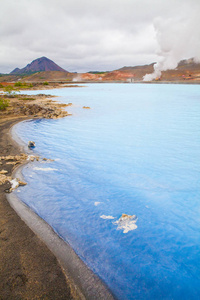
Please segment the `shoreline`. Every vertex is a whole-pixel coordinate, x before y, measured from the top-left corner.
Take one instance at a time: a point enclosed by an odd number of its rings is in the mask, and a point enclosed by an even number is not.
[[[20,199],[16,194],[10,193],[6,195],[9,205],[15,210],[18,215],[25,223],[44,243],[57,259],[66,277],[72,291],[73,296],[75,296],[75,299],[86,299],[90,300],[96,299],[101,300],[109,300],[116,299],[112,295],[105,283],[85,264],[75,252],[70,245],[66,242],[55,232],[51,226],[33,211],[24,203]],[[28,163],[28,161],[15,168],[12,174],[14,178],[15,177],[23,181],[23,177],[21,171],[26,163]],[[25,148],[26,145],[22,142],[22,144],[20,140],[16,135],[14,138],[13,128],[14,124],[9,131],[10,136],[14,143],[18,144],[19,148]],[[23,151],[29,152],[24,149]],[[28,121],[32,119],[28,119]],[[23,120],[23,122],[27,120]]]
[[[78,256],[71,247],[60,238],[47,223],[38,216],[12,193],[6,195],[5,191],[11,187],[8,181],[0,186],[0,291],[0,299],[53,299],[114,299],[110,291],[100,278],[90,270],[87,266]],[[27,154],[28,150],[24,150],[25,146],[17,139],[13,139],[12,129],[14,125],[22,121],[35,120],[35,116],[28,115],[2,114],[3,118],[0,119],[0,156],[18,155],[22,152]],[[4,160],[0,160],[0,169],[8,171],[6,175],[13,176],[17,173],[19,178],[22,167],[25,161],[16,167],[12,164],[6,164]],[[53,107],[61,109],[61,117],[69,114],[63,114],[62,108],[54,103]],[[54,118],[53,111],[51,118]],[[27,217],[25,221],[25,211]],[[48,233],[47,238],[44,233]],[[57,242],[59,245],[58,250],[57,248]]]
[[[73,295],[69,284],[67,283],[66,278],[59,264],[52,253],[47,247],[32,231],[21,219],[11,207],[7,200],[5,190],[11,185],[7,180],[6,184],[0,185],[0,279],[0,299],[32,299],[36,297],[39,299],[76,299]],[[9,134],[9,131],[12,126],[20,121],[29,118],[15,118],[13,119],[5,120],[0,122],[0,129],[1,133],[0,142],[1,155],[18,155],[21,150],[11,138]],[[10,176],[13,170],[13,165],[6,165],[2,168],[7,169]]]

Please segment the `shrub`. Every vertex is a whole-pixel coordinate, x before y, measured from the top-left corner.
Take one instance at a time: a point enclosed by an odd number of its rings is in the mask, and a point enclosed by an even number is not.
[[[17,82],[13,85],[16,87],[26,88],[27,87],[27,83],[25,82]]]
[[[1,98],[0,99],[0,110],[5,110],[9,105],[9,101],[7,99]]]
[[[16,95],[15,91],[14,91],[12,86],[10,85],[9,85],[5,87],[4,90],[6,94],[6,96],[12,98],[16,96]]]
[[[13,85],[16,87],[20,87],[23,86],[23,83],[21,82],[17,82]]]
[[[46,81],[42,83],[44,84],[42,85],[48,85],[50,84]]]

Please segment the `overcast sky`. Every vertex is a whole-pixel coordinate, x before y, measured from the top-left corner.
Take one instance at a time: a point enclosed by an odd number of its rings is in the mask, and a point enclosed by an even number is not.
[[[42,56],[46,56],[68,71],[86,72],[92,70],[113,70],[125,66],[131,66],[155,62],[167,57],[168,61],[175,56],[176,60],[200,55],[200,20],[199,16],[200,8],[200,0],[16,0],[0,0],[0,72],[8,73],[16,67],[22,68],[33,60]]]

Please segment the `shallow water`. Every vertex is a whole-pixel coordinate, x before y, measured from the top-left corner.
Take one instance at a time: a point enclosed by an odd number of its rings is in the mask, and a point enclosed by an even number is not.
[[[200,299],[200,185],[200,85],[112,84],[88,84],[83,87],[49,90],[41,93],[58,95],[61,102],[72,102],[73,106],[66,109],[74,115],[58,120],[38,120],[23,122],[15,126],[15,131],[25,143],[33,139],[36,143],[35,151],[43,157],[54,158],[54,162],[37,162],[26,165],[22,171],[28,185],[16,190],[17,195],[53,227],[58,234],[69,243],[88,266],[103,279],[115,295],[120,299]],[[119,219],[123,213],[136,216],[122,224]],[[83,106],[91,106],[90,110],[82,109]],[[40,93],[32,90],[29,94]]]

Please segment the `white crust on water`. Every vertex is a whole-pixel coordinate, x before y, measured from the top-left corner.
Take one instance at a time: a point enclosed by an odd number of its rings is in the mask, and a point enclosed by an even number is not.
[[[46,168],[34,167],[33,170],[38,170],[46,172],[51,171],[58,171],[58,169],[47,167],[49,168]]]
[[[101,215],[100,218],[105,219],[115,219],[115,217],[108,215],[109,216],[103,215]]]
[[[123,230],[123,233],[128,233],[128,232],[136,229],[137,227],[136,223],[138,219],[136,215],[131,215],[133,216],[129,215],[123,214],[122,215],[119,219],[118,221],[114,222],[113,223],[113,224],[118,225],[117,230]]]
[[[10,181],[11,185],[11,187],[13,190],[17,188],[19,185],[19,183],[17,179],[15,178]]]

